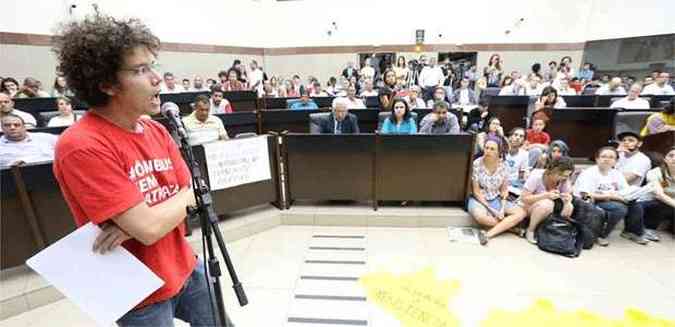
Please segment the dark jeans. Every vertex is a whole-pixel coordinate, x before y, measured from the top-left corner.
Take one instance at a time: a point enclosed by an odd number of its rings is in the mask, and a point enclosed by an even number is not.
[[[607,238],[618,222],[625,218],[624,222],[625,226],[624,230],[635,234],[641,236],[644,232],[643,213],[642,206],[635,202],[630,202],[627,204],[615,201],[602,201],[595,204],[605,211],[607,218],[605,226],[600,236],[603,238]]]
[[[673,231],[675,231],[675,209],[662,202],[658,200],[652,200],[650,201],[639,202],[644,212],[644,222],[647,227],[651,229],[656,229],[661,222],[670,220],[673,224]]]
[[[137,310],[133,310],[124,315],[117,323],[120,327],[138,327],[142,326],[155,327],[174,327],[174,317],[190,323],[190,326],[215,326],[214,317],[208,294],[208,289],[209,285],[206,282],[203,262],[200,259],[197,266],[187,280],[181,291],[171,299],[144,307]],[[234,326],[226,314],[226,327]],[[217,309],[214,302],[214,309]],[[213,289],[211,293],[213,296]]]

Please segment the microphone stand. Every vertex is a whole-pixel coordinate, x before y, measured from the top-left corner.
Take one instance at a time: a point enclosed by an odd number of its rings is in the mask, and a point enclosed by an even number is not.
[[[233,288],[241,306],[248,304],[248,300],[242,285],[238,278],[228,252],[218,225],[218,218],[213,207],[213,203],[210,191],[203,177],[201,169],[198,163],[195,159],[192,149],[188,141],[187,135],[182,135],[178,131],[179,129],[175,122],[169,119],[171,125],[173,129],[172,134],[176,139],[180,140],[179,147],[182,155],[191,173],[195,198],[196,202],[196,207],[187,207],[188,217],[188,222],[199,216],[202,234],[202,239],[206,246],[208,257],[204,257],[204,263],[207,270],[207,279],[209,279],[209,289],[213,289],[215,298],[215,302],[218,311],[216,316],[214,311],[214,320],[217,326],[229,327],[230,324],[226,318],[226,314],[223,301],[221,284],[219,279],[221,275],[221,271],[219,261],[214,252],[212,236],[215,236],[218,246],[225,261],[227,269],[233,283]],[[212,297],[210,302],[213,308],[214,301]],[[209,273],[212,278],[208,278]],[[209,290],[209,296],[211,297],[211,293]]]

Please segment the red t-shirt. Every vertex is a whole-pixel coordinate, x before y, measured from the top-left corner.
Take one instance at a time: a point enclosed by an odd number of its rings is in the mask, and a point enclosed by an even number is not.
[[[550,143],[550,136],[545,132],[536,132],[532,129],[528,129],[527,132],[527,141],[531,144],[542,144],[546,145]]]
[[[90,112],[61,135],[55,149],[55,157],[53,167],[56,178],[78,226],[91,222],[99,224],[145,201],[150,207],[166,200],[191,183],[190,173],[176,145],[164,127],[158,123],[148,119],[138,119],[139,132],[129,132]],[[184,236],[185,230],[184,223],[179,225],[149,247],[134,239],[127,240],[122,245],[165,282],[163,286],[140,303],[137,308],[169,299],[178,293],[196,265],[196,257]]]

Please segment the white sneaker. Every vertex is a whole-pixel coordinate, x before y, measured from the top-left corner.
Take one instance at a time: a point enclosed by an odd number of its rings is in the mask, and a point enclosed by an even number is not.
[[[534,232],[532,232],[528,230],[525,234],[525,237],[529,243],[533,244],[537,244],[537,241],[535,237]]]

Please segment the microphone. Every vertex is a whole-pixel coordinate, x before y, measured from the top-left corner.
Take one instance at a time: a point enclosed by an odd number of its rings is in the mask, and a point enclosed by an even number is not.
[[[175,103],[171,102],[166,102],[161,106],[160,111],[163,116],[168,119],[169,123],[173,126],[179,137],[186,138],[187,134],[180,117],[179,112],[179,107]]]

